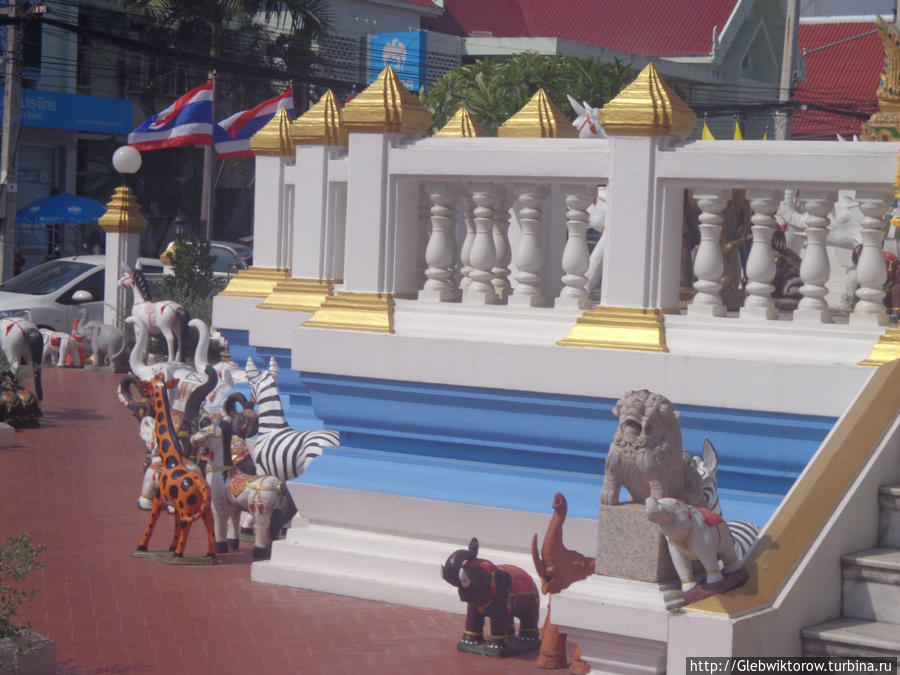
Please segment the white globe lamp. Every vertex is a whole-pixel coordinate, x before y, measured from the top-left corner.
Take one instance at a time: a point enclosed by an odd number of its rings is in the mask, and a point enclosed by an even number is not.
[[[134,174],[140,169],[142,161],[140,152],[132,146],[126,145],[118,148],[113,154],[112,161],[114,168],[121,174]]]

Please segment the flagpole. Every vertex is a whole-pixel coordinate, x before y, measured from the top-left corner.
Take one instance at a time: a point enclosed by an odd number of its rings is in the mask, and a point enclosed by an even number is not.
[[[214,196],[214,188],[213,175],[215,164],[215,149],[213,145],[204,145],[203,175],[200,218],[206,239],[211,241],[213,230]],[[213,112],[212,120],[215,121],[215,84],[213,84],[212,94]],[[208,81],[215,83],[216,75],[215,71],[211,71],[208,76]]]

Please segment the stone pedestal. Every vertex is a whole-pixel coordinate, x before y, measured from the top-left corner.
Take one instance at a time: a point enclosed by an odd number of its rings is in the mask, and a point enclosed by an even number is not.
[[[598,515],[598,540],[595,573],[603,575],[648,582],[660,583],[677,579],[677,574],[671,561],[665,539],[659,532],[658,526],[647,519],[644,505],[633,502],[614,506],[601,506]]]

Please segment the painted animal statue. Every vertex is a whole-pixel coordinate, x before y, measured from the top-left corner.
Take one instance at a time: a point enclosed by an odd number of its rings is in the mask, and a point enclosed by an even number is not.
[[[221,553],[238,549],[240,532],[239,517],[242,511],[254,515],[255,535],[253,558],[269,558],[271,551],[273,516],[284,511],[287,501],[287,494],[282,482],[274,476],[261,476],[249,474],[233,463],[232,454],[233,427],[231,418],[213,414],[208,424],[192,435],[191,443],[198,448],[198,457],[206,457],[206,476],[211,490],[217,552]],[[255,411],[244,409],[239,414],[255,416]]]
[[[171,300],[153,302],[149,285],[141,270],[139,262],[133,271],[126,273],[118,282],[118,287],[132,288],[133,300],[132,317],[147,329],[148,335],[162,335],[166,341],[169,362],[180,362],[182,358],[182,348],[190,316],[183,306]]]
[[[652,494],[646,499],[645,506],[648,519],[659,526],[660,531],[666,538],[673,564],[680,578],[685,601],[689,603],[742,585],[747,580],[747,573],[736,554],[730,530],[721,516],[707,509],[695,507],[670,497],[655,497],[660,491],[656,482]],[[705,570],[705,580],[701,585],[695,580],[692,563],[699,559]],[[720,559],[724,565],[720,571]]]
[[[74,365],[83,365],[85,353],[84,347],[75,335],[50,329],[40,328],[43,344],[41,363],[55,362],[58,367],[66,366],[67,358],[71,358]]]
[[[170,549],[176,558],[182,557],[192,523],[202,519],[207,531],[208,543],[207,556],[215,560],[216,553],[210,489],[203,475],[188,468],[183,461],[181,447],[173,426],[167,391],[176,385],[176,380],[167,379],[163,373],[158,373],[149,381],[141,380],[139,384],[141,391],[151,402],[155,426],[154,433],[162,463],[147,528],[138,546],[138,551],[146,551],[155,525],[164,507],[168,504],[174,508],[174,533]]]
[[[30,319],[22,318],[1,318],[0,323],[0,345],[13,374],[17,376],[20,365],[24,364],[32,367],[35,391],[38,400],[42,400],[43,396],[41,377],[41,365],[43,354],[43,338],[38,328]]]
[[[42,414],[37,398],[20,384],[12,371],[7,370],[0,372],[0,420],[16,428],[36,425]]]
[[[88,342],[92,353],[94,366],[103,367],[108,360],[109,365],[116,367],[120,366],[127,346],[124,331],[116,326],[93,320],[79,325],[76,332]]]
[[[618,505],[620,487],[625,486],[634,501],[644,501],[650,494],[650,483],[656,481],[662,485],[662,496],[678,498],[697,506],[705,506],[701,478],[689,455],[683,448],[679,421],[680,415],[666,397],[646,390],[628,391],[615,405],[612,412],[620,421],[607,455],[600,502],[605,505]]]
[[[464,634],[458,645],[459,649],[466,651],[475,646],[483,646],[501,656],[508,655],[507,649],[511,638],[515,637],[515,618],[520,621],[518,637],[520,646],[525,647],[516,651],[525,651],[539,648],[538,624],[540,609],[540,598],[532,577],[524,570],[512,565],[495,565],[490,561],[478,558],[479,542],[473,536],[467,549],[459,549],[450,554],[441,569],[442,579],[457,588],[460,600],[467,604],[467,611]],[[483,634],[484,620],[490,618],[490,633],[486,639]]]

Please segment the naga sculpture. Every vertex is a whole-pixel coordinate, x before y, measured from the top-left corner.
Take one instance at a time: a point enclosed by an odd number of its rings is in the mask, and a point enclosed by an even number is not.
[[[658,481],[662,487],[662,496],[678,498],[697,506],[705,505],[701,478],[688,453],[683,449],[679,421],[680,415],[665,396],[645,390],[627,392],[616,404],[612,412],[619,420],[619,425],[607,455],[600,503],[613,506],[619,503],[620,486],[626,487],[633,500],[642,502],[651,494],[650,481]]]

